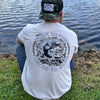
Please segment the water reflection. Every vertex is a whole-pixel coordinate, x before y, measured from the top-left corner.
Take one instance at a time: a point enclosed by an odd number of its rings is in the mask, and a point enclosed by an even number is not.
[[[100,11],[99,13],[100,7],[100,0],[80,0],[76,1],[72,0],[70,1],[68,0],[68,2],[66,2],[65,7],[66,5],[66,9],[64,11],[64,24],[73,30],[78,34],[79,39],[79,43],[82,47],[86,44],[85,43],[89,44],[87,45],[88,49],[89,47],[91,48],[92,46],[92,48],[96,46],[98,48],[100,48],[100,33],[99,35],[100,31]],[[67,18],[66,16],[67,14]]]
[[[79,43],[81,47],[86,47],[91,48],[95,47],[99,49],[100,47],[100,9],[100,0],[63,0],[64,2],[63,18],[63,22],[62,23],[69,28],[73,30],[77,33],[79,39]],[[2,52],[15,53],[16,41],[15,42],[16,36],[24,26],[28,23],[38,23],[42,21],[43,20],[39,20],[38,17],[40,9],[40,4],[41,0],[0,0],[0,52]],[[86,46],[85,44],[86,42]]]

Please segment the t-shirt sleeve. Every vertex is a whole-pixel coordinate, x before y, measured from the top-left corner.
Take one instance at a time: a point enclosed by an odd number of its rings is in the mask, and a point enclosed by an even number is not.
[[[71,45],[72,46],[76,49],[74,49],[74,53],[77,53],[78,51],[78,39],[76,33],[71,30],[70,33],[70,35],[71,39],[70,37]]]
[[[75,49],[74,53],[77,53],[78,51],[78,41],[76,41],[77,45],[75,45]]]
[[[77,53],[78,51],[78,45],[79,47],[78,43],[78,39],[76,33],[73,34],[75,34],[74,39],[74,45],[75,49],[74,53]]]
[[[29,28],[29,24],[27,24],[21,31],[18,35],[19,42],[20,41],[23,43],[25,43],[23,42],[29,38],[28,34],[29,32],[28,33]]]

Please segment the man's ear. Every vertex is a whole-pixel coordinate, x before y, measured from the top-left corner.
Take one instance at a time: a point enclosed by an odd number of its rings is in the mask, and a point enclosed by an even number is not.
[[[60,17],[62,17],[62,10],[60,13]]]
[[[62,11],[61,11],[59,17],[59,21],[61,25],[62,23]]]

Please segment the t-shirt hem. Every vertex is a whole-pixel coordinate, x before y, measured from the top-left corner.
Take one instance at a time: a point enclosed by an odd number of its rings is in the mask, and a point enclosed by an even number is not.
[[[53,98],[52,96],[52,98],[46,97],[41,97],[33,95],[32,94],[27,92],[26,90],[26,92],[32,96],[38,99],[55,99],[59,98],[69,91],[70,89],[71,88],[68,89],[65,91],[60,95]]]

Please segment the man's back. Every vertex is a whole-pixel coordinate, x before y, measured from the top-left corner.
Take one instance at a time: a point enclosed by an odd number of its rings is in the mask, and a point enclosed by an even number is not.
[[[26,91],[31,95],[38,98],[42,99],[46,98],[45,99],[57,98],[61,96],[69,90],[71,85],[71,79],[70,62],[74,53],[75,49],[76,46],[77,48],[77,38],[76,34],[72,31],[71,31],[64,26],[58,23],[49,23],[46,22],[35,25],[33,25],[31,24],[27,25],[19,35],[19,39],[24,43],[26,54],[26,60],[24,68],[22,75],[22,81],[25,91]]]

